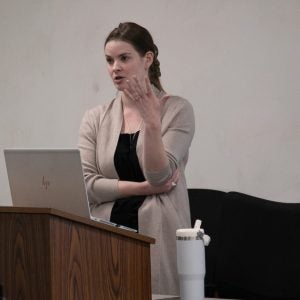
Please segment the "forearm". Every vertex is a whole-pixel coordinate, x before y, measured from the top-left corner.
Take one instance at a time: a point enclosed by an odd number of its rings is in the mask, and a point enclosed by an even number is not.
[[[124,181],[119,180],[121,181],[118,181],[118,186],[119,192],[122,198],[131,196],[144,195],[145,186],[145,182]]]
[[[116,200],[120,197],[120,195],[118,187],[118,179],[109,179],[102,177],[98,174],[89,173],[85,173],[84,178],[85,176],[86,187],[87,191],[90,201],[95,202],[99,204]]]
[[[176,185],[173,184],[178,181],[179,177],[179,173],[177,170],[169,180],[162,185],[158,186],[151,185],[148,181],[139,182],[123,181],[119,181],[118,184],[119,193],[121,196],[121,198],[141,195],[145,196],[163,193],[168,192]]]
[[[161,124],[160,120],[154,121],[145,124],[145,132],[143,148],[143,155],[144,169],[148,172],[158,172],[168,167],[168,160],[163,143],[162,139],[161,130]]]

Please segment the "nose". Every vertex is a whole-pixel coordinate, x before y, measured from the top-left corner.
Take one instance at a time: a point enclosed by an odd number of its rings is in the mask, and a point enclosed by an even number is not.
[[[113,64],[112,69],[114,71],[120,70],[120,64],[116,59]]]

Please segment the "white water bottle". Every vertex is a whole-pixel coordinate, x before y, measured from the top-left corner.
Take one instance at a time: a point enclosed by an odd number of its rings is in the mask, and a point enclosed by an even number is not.
[[[205,251],[204,246],[209,244],[210,237],[204,234],[204,230],[200,228],[201,221],[197,219],[194,228],[184,229],[178,229],[176,232],[177,254],[177,265],[180,284],[180,292],[181,300],[204,300],[204,279],[206,270],[205,267]]]

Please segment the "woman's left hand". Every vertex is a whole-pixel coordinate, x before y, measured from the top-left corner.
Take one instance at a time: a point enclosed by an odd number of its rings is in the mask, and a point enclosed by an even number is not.
[[[160,122],[162,109],[168,99],[171,95],[164,95],[161,99],[157,98],[155,94],[152,89],[150,81],[148,77],[145,77],[144,81],[139,80],[135,75],[131,80],[127,80],[127,87],[124,91],[125,95],[130,99],[131,99],[139,111],[141,116],[145,123],[149,123],[150,124],[154,122]]]

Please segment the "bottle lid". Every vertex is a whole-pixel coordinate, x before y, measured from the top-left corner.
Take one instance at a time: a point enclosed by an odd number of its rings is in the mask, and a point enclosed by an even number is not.
[[[201,220],[196,220],[194,228],[188,228],[180,229],[176,230],[176,239],[179,240],[203,240],[205,246],[207,246],[210,242],[210,237],[204,233],[204,229],[201,228]]]
[[[191,240],[196,239],[198,240],[203,239],[203,231],[198,229],[190,228],[186,229],[178,229],[176,232],[176,238],[179,240]]]

